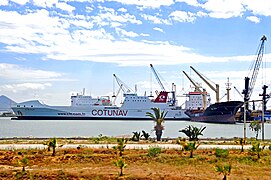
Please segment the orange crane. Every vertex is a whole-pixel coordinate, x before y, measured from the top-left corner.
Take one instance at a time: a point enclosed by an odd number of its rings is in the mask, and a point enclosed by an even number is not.
[[[183,72],[185,75],[193,85],[195,87],[195,91],[198,92],[202,92],[202,90],[200,88],[202,87],[198,84],[200,83],[195,82],[191,77],[190,78],[184,70]]]
[[[196,70],[191,66],[189,67],[205,82],[216,94],[216,102],[219,102],[220,101],[219,94],[219,84],[215,84],[215,87],[209,83],[206,79],[207,78],[202,77],[204,76],[202,75]]]
[[[203,88],[198,84],[200,83],[195,82],[191,77],[190,78],[184,70],[183,72],[190,81],[194,86],[195,88],[195,92],[200,92],[203,97],[203,108],[206,109],[207,107],[207,99],[206,95],[207,95],[206,89],[203,89],[203,91],[199,88]]]

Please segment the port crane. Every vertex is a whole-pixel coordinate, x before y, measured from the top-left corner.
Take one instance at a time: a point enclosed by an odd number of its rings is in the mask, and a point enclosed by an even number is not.
[[[246,137],[246,128],[247,112],[249,104],[249,101],[253,91],[256,81],[258,73],[262,60],[262,59],[264,52],[264,44],[267,39],[267,38],[264,34],[261,39],[261,41],[257,55],[257,57],[254,63],[254,65],[253,72],[251,78],[251,82],[249,77],[245,77],[245,88],[242,93],[243,95],[244,93],[244,115],[243,113],[244,119],[244,140]],[[264,114],[266,107],[266,90],[267,86],[265,84],[263,87],[263,95],[262,93],[263,99],[263,105],[262,118],[264,119]],[[262,122],[262,140],[264,140],[264,121],[263,119]]]
[[[258,51],[256,61],[255,59],[253,71],[251,78],[247,77],[245,77],[245,88],[242,93],[243,95],[244,93],[244,101],[247,102],[249,101],[253,91],[256,81],[259,69],[262,61],[264,50],[264,44],[267,39],[268,38],[264,35],[261,39],[261,41],[260,46]],[[248,103],[246,103],[246,107],[248,110]]]
[[[115,96],[115,92],[112,97],[114,98],[113,103],[114,106],[116,103],[117,98],[121,91],[123,87],[123,84],[121,84]]]
[[[160,79],[158,74],[154,68],[152,64],[150,64],[151,69],[154,74],[156,79],[157,79],[158,83],[160,86],[162,90],[162,91],[166,91],[165,88],[162,83]]]
[[[160,86],[163,92],[164,90],[166,93],[166,90],[160,79],[158,74],[154,68],[152,64],[150,64],[151,69],[153,72],[158,82],[158,83]],[[172,98],[171,97],[170,101],[172,105],[176,105],[176,96],[175,94],[176,90],[176,86],[173,82],[172,85],[172,92],[171,90]],[[157,92],[156,94],[158,94]]]
[[[209,83],[206,79],[207,78],[202,77],[204,76],[202,75],[196,70],[191,66],[189,67],[205,82],[216,94],[216,102],[219,102],[220,101],[219,94],[219,84],[215,84],[215,87]]]
[[[121,91],[125,94],[125,93],[129,93],[133,92],[131,93],[135,92],[119,78],[115,75],[117,74],[113,74],[113,78],[114,77],[116,81],[119,86],[119,88],[116,94],[115,95],[115,90],[113,90],[113,93],[112,98],[114,98],[113,103],[115,106],[116,100]]]
[[[133,92],[132,88],[131,88],[127,85],[114,74],[113,75],[116,80],[116,81],[120,88],[124,93],[128,93]]]
[[[242,98],[243,96],[240,91],[235,87],[237,86],[234,86],[234,88],[238,94],[239,94]]]
[[[201,92],[202,94],[202,90],[200,88],[202,87],[199,85],[200,84],[196,82],[189,76],[188,75],[184,70],[183,72],[185,75],[193,85],[195,88],[195,90],[193,91],[197,92]]]
[[[194,86],[195,88],[195,92],[200,92],[203,97],[203,105],[204,107],[202,108],[206,109],[207,107],[207,102],[206,97],[207,93],[205,89],[201,90],[200,88],[203,88],[199,85],[200,84],[196,82],[189,76],[187,74],[184,70],[183,72],[190,81]]]

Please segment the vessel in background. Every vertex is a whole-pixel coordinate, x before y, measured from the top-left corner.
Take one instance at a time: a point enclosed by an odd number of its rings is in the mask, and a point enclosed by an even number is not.
[[[74,96],[71,96],[71,106],[51,106],[44,104],[37,100],[24,102],[18,104],[12,107],[12,109],[16,115],[16,119],[21,120],[21,119],[28,120],[56,120],[60,119],[65,120],[73,120],[77,119],[84,120],[151,120],[147,115],[146,117],[146,112],[152,112],[151,108],[160,108],[160,110],[168,112],[165,120],[190,120],[189,116],[185,114],[185,110],[178,106],[176,106],[174,101],[169,98],[169,92],[161,91],[154,100],[147,96],[139,96],[135,93],[124,93],[124,100],[120,106],[113,105],[109,97],[94,98],[91,96],[82,95],[78,94]]]
[[[243,102],[241,101],[225,101],[227,102],[222,102],[211,104],[204,112],[194,113],[195,114],[190,114],[191,121],[208,123],[212,123],[229,124],[234,124],[236,123],[235,116],[236,112],[238,111],[241,106],[242,108]]]

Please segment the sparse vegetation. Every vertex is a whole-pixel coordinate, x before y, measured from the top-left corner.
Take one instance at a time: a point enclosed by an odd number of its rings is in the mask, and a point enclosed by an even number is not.
[[[158,156],[161,152],[161,148],[156,146],[151,146],[150,148],[149,146],[148,152],[148,156],[153,157],[154,157]]]
[[[80,149],[74,148],[59,148],[54,156],[42,149],[22,150],[0,150],[0,179],[6,180],[19,178],[17,179],[116,179],[116,173],[113,172],[118,170],[118,175],[122,174],[120,168],[123,167],[123,179],[213,179],[219,179],[223,177],[215,172],[215,166],[231,165],[230,175],[231,179],[270,179],[271,173],[269,170],[271,167],[271,151],[267,150],[261,152],[263,157],[259,160],[255,160],[255,152],[245,150],[244,154],[238,149],[230,149],[227,157],[223,158],[217,158],[215,154],[216,149],[198,149],[194,150],[196,156],[192,159],[186,157],[190,155],[190,151],[182,151],[175,149],[161,149],[161,153],[155,158],[149,156],[148,149],[125,149],[124,154],[122,152],[122,159],[124,163],[119,163],[117,167],[112,163],[121,160],[119,156],[119,152],[111,148],[101,148],[97,149],[89,148],[85,147]],[[22,160],[22,157],[27,157],[28,161],[25,169],[25,173],[22,173],[22,164],[18,166],[18,160]],[[151,146],[156,146],[151,141]],[[123,165],[128,163],[128,166]]]
[[[252,121],[251,123],[250,121],[249,127],[251,130],[255,132],[255,136],[256,140],[258,139],[258,135],[261,130],[261,123],[260,125],[261,121]]]
[[[229,153],[230,152],[226,149],[221,149],[217,148],[216,150],[215,148],[215,156],[221,158],[219,157],[224,158],[228,157]]]

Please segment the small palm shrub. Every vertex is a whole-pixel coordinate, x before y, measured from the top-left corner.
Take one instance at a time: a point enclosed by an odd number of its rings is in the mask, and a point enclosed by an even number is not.
[[[189,141],[198,141],[198,136],[204,135],[201,133],[207,128],[205,127],[201,127],[199,128],[192,125],[190,125],[185,128],[181,130],[178,131],[181,132],[185,134],[189,139]]]
[[[218,174],[223,174],[223,180],[226,180],[227,179],[227,175],[230,175],[231,169],[231,167],[232,169],[231,164],[225,164],[223,165],[216,165],[215,170],[216,168],[216,172],[220,173]]]
[[[117,139],[117,141],[118,142],[117,146],[114,146],[113,149],[114,149],[118,152],[119,156],[119,158],[115,161],[113,162],[115,166],[120,168],[120,172],[119,175],[122,176],[123,174],[123,170],[127,165],[123,159],[124,158],[122,158],[125,147],[126,147],[127,139],[123,138],[121,138]]]
[[[154,147],[150,147],[148,150],[148,156],[153,157],[154,157],[158,156],[161,152],[161,148],[160,147],[152,146]]]
[[[245,139],[241,138],[235,141],[236,143],[241,145],[241,152],[244,152]]]
[[[127,165],[123,159],[121,158],[118,159],[118,160],[114,162],[114,164],[115,166],[120,168],[120,171],[119,176],[123,176],[123,169],[127,167]]]
[[[49,150],[50,152],[51,148],[53,149],[52,156],[55,156],[57,144],[57,140],[55,137],[49,140],[49,141],[44,144],[45,145],[47,145],[48,152]]]
[[[28,158],[27,157],[23,157],[21,160],[18,160],[18,165],[22,166],[22,172],[25,172],[25,167],[27,166],[28,162]]]
[[[99,144],[101,142],[99,141],[104,141],[108,139],[108,137],[106,136],[101,135],[103,134],[99,134],[98,137],[94,138],[94,142],[95,144]]]
[[[117,139],[118,144],[116,145],[118,146],[114,146],[113,149],[115,149],[118,153],[120,157],[122,156],[125,148],[126,147],[127,139],[123,138],[121,138]]]
[[[177,145],[178,144],[182,146],[182,151],[190,151],[190,158],[193,158],[193,152],[198,148],[200,144],[196,144],[195,140],[194,142],[186,142],[186,140],[184,137],[183,139],[179,138],[177,141]]]
[[[162,134],[164,129],[164,125],[163,124],[165,120],[165,118],[168,112],[166,111],[167,112],[163,111],[160,111],[160,108],[151,108],[153,111],[153,113],[149,112],[146,112],[146,116],[148,116],[157,124],[154,127],[155,132],[157,141],[161,141]]]
[[[258,135],[261,130],[261,123],[260,125],[261,121],[253,121],[249,124],[249,128],[252,129],[250,130],[255,132],[255,136],[256,140],[258,139]]]
[[[139,141],[141,136],[141,133],[139,132],[133,132],[133,135],[131,139],[133,141]]]
[[[266,145],[261,146],[259,142],[255,143],[253,143],[251,148],[250,151],[251,152],[253,152],[257,154],[257,158],[260,159],[260,152],[264,150],[265,146]]]
[[[148,140],[150,136],[151,135],[143,130],[142,131],[142,138],[143,136],[145,140]]]

